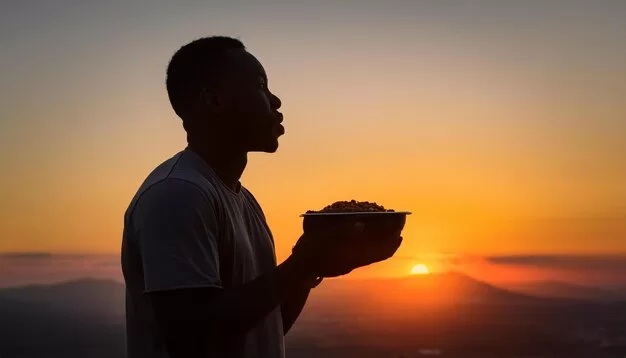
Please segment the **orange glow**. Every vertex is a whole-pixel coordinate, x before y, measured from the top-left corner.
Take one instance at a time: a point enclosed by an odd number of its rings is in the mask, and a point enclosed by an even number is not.
[[[412,267],[411,272],[412,275],[426,275],[430,273],[430,272],[429,268],[425,265],[420,263],[421,264],[417,264]]]
[[[2,83],[2,120],[0,124],[0,162],[5,169],[0,180],[0,252],[31,252],[119,254],[124,212],[138,187],[153,168],[186,146],[185,133],[168,100],[165,85],[165,65],[177,47],[201,33],[234,31],[264,65],[274,93],[281,98],[286,132],[275,155],[252,153],[241,181],[260,202],[275,240],[277,262],[285,261],[302,232],[302,213],[341,200],[370,200],[396,210],[411,211],[402,234],[404,241],[393,259],[353,271],[349,278],[403,276],[423,281],[453,269],[498,282],[547,277],[543,270],[448,259],[445,255],[485,256],[516,253],[589,253],[626,252],[626,140],[626,75],[626,50],[620,29],[602,22],[593,38],[616,39],[614,43],[582,43],[586,37],[575,36],[582,28],[558,28],[578,40],[570,50],[568,41],[558,41],[560,48],[537,40],[532,34],[541,33],[551,40],[552,25],[530,31],[500,32],[464,31],[463,21],[438,21],[439,9],[430,15],[427,5],[414,12],[427,19],[417,28],[413,17],[377,15],[344,19],[339,16],[323,17],[328,23],[315,28],[276,18],[292,12],[254,13],[254,21],[234,21],[205,4],[186,14],[182,6],[166,28],[160,19],[146,16],[142,25],[116,26],[71,46],[89,58],[66,56],[65,51],[48,51],[54,42],[43,39],[36,46],[32,33],[79,41],[83,38],[49,31],[15,31],[15,47],[27,42],[29,51],[11,51],[15,63],[29,66],[10,66]],[[34,107],[27,96],[33,83],[43,95]],[[88,31],[105,30],[97,25]],[[111,53],[121,56],[110,62]]]

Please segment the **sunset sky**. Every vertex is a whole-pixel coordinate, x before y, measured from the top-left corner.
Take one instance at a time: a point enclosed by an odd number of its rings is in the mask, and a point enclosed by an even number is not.
[[[164,83],[166,66],[172,54],[182,45],[198,37],[217,34],[239,37],[267,68],[270,89],[282,98],[286,132],[276,155],[252,154],[242,181],[261,202],[276,238],[278,259],[282,262],[302,230],[300,214],[340,199],[372,200],[394,209],[411,211],[398,257],[382,265],[362,270],[361,275],[407,275],[415,263],[424,262],[434,271],[455,267],[501,267],[500,276],[511,266],[524,268],[526,277],[536,270],[573,273],[577,269],[597,269],[603,255],[626,253],[626,1],[618,1],[258,1],[23,1],[9,1],[0,13],[1,48],[0,147],[0,281],[29,265],[23,263],[55,257],[116,257],[120,247],[123,214],[133,194],[152,168],[186,146],[184,132],[168,101]],[[602,272],[613,270],[624,262],[617,259]],[[114,263],[105,260],[106,270],[118,270]],[[549,258],[563,254],[570,264]]]

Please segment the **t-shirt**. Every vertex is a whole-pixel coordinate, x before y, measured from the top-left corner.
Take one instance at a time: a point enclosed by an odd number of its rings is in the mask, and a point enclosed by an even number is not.
[[[122,266],[126,287],[126,341],[128,358],[164,358],[168,357],[163,341],[158,332],[150,302],[144,294],[157,291],[196,287],[215,287],[226,288],[244,284],[275,268],[276,262],[273,238],[261,208],[251,193],[240,184],[238,190],[233,190],[225,185],[200,156],[187,148],[161,164],[147,177],[132,200],[125,214],[122,247]],[[284,358],[284,339],[280,308],[278,307],[243,337],[242,343],[226,356],[230,358]]]

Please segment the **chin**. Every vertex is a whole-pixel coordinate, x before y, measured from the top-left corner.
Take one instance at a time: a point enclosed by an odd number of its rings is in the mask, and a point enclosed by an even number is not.
[[[269,147],[269,146],[263,150],[263,152],[268,153],[275,153],[278,149],[279,146],[277,142],[276,145]]]
[[[274,153],[278,150],[279,145],[278,140],[275,140],[270,142],[264,143],[261,145],[255,146],[254,149],[250,150],[252,152]]]

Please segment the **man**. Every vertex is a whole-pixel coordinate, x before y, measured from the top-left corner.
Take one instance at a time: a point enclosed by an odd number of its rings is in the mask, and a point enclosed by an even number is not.
[[[328,240],[331,232],[301,236],[291,256],[279,266],[276,262],[273,239],[260,206],[252,194],[238,182],[247,163],[247,153],[256,151],[272,153],[278,149],[278,139],[284,132],[280,100],[269,90],[267,77],[262,66],[238,40],[226,37],[209,37],[191,42],[177,51],[168,66],[166,86],[171,104],[187,134],[188,146],[156,168],[146,179],[131,202],[125,214],[122,250],[122,266],[126,284],[127,353],[129,358],[161,358],[221,357],[262,358],[284,357],[283,338],[301,312],[310,291],[322,278],[340,276],[356,268],[390,258],[399,246],[402,238],[395,237],[375,246],[355,245],[358,225],[332,230],[332,235],[341,235],[342,239]]]

